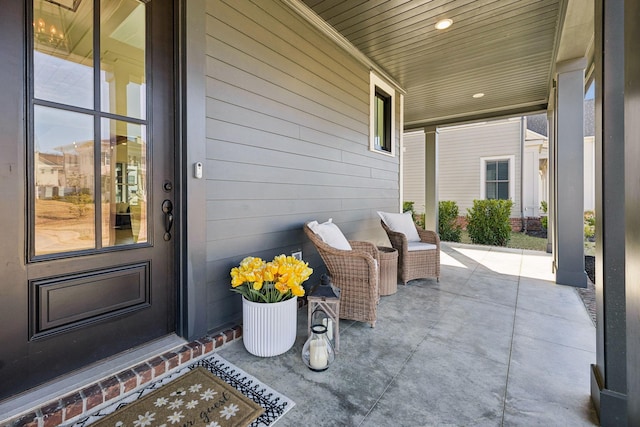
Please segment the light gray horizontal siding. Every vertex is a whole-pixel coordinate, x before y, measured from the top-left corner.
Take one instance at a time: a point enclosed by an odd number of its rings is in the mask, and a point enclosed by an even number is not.
[[[481,195],[480,168],[480,160],[483,157],[504,156],[515,155],[515,193],[513,197],[514,204],[512,210],[511,217],[520,217],[520,200],[521,164],[520,143],[521,139],[520,120],[502,120],[483,124],[478,124],[461,127],[440,129],[438,135],[438,162],[439,181],[438,192],[439,200],[452,200],[457,202],[460,214],[465,215],[468,209],[472,207],[474,199],[479,199]]]
[[[304,257],[318,273],[322,271],[322,261],[302,232],[302,224],[313,219],[324,221],[331,217],[350,239],[362,239],[385,244],[386,237],[379,224],[375,210],[397,210],[399,199],[399,159],[369,151],[369,70],[352,58],[281,3],[269,1],[261,2],[209,0],[206,7],[206,143],[204,175],[206,182],[206,255],[208,285],[209,327],[214,329],[241,315],[240,299],[229,291],[229,270],[245,256],[252,255],[269,259],[278,254],[302,249]],[[396,144],[400,130],[397,125]]]

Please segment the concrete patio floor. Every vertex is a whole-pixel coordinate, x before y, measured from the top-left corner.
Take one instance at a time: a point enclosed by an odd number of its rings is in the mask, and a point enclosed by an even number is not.
[[[418,280],[399,286],[396,294],[381,298],[376,327],[372,329],[367,323],[340,321],[340,350],[333,365],[326,372],[316,373],[306,368],[299,355],[306,336],[307,308],[299,310],[297,339],[293,349],[278,357],[260,358],[247,353],[239,339],[218,350],[221,356],[295,401],[296,405],[276,425],[283,426],[597,426],[597,419],[590,398],[590,364],[595,363],[595,328],[575,288],[554,285],[550,255],[539,252],[445,243],[442,249],[442,275],[440,280]]]

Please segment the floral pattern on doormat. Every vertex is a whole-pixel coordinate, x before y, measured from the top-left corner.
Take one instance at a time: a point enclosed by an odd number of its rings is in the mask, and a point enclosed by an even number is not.
[[[102,427],[166,427],[176,425],[183,426],[230,427],[247,427],[264,411],[262,407],[203,367],[196,367],[189,372],[147,395],[96,421],[96,425]]]
[[[202,367],[216,376],[262,407],[265,411],[249,425],[253,427],[267,427],[272,425],[295,405],[293,401],[269,387],[216,354],[212,354],[197,361],[170,374],[138,391],[131,394],[89,416],[85,416],[70,426],[76,427],[86,427],[111,414],[119,409],[140,399],[198,367]],[[140,414],[139,427],[163,424],[158,420],[148,420],[153,414]],[[175,406],[182,396],[169,396],[164,404]],[[226,409],[230,417],[235,408]],[[182,406],[186,406],[190,402],[183,399]],[[172,420],[168,420],[167,427],[172,426]],[[160,399],[159,404],[165,401]],[[173,425],[182,425],[181,422]]]

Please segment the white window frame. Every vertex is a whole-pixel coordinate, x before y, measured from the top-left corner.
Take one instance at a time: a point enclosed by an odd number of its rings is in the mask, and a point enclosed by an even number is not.
[[[396,145],[396,136],[395,132],[396,120],[395,108],[396,104],[396,92],[393,87],[370,71],[370,150],[387,156],[395,157]],[[384,150],[376,149],[375,144],[375,112],[376,88],[380,90],[389,96],[391,103],[391,151],[389,152]]]
[[[480,160],[480,199],[485,200],[486,198],[486,163],[490,161],[501,161],[508,160],[509,164],[509,197],[513,202],[515,193],[515,155],[505,155],[501,156],[481,157]]]

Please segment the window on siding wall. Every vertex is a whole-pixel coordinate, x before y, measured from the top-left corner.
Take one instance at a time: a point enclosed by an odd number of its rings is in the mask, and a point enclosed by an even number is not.
[[[485,163],[486,169],[485,191],[487,199],[500,199],[504,200],[509,199],[509,164],[508,160],[500,160],[498,161],[489,161]]]
[[[514,166],[515,156],[507,156],[503,157],[481,158],[481,199],[514,199],[515,187],[514,172]]]
[[[390,127],[391,123],[391,97],[382,91],[380,90],[376,90],[375,97],[375,102],[374,149],[381,151],[391,152],[391,131]]]
[[[379,152],[390,155],[395,155],[395,92],[393,88],[382,80],[372,73],[370,77],[371,94],[370,103],[370,150]]]

